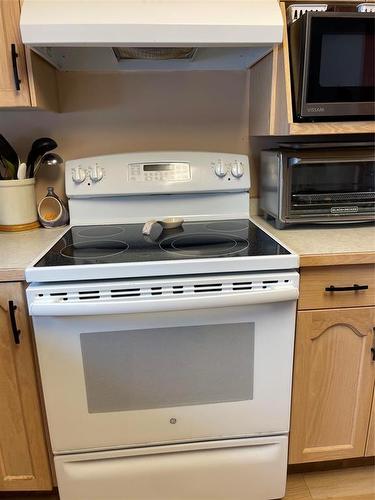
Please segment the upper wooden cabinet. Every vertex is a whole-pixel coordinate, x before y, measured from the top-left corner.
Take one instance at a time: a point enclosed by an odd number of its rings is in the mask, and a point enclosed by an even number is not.
[[[58,100],[56,74],[56,70],[35,53],[24,47],[21,40],[19,24],[22,0],[0,0],[0,7],[0,107],[36,107],[58,111]]]
[[[48,490],[52,489],[51,473],[43,423],[42,413],[38,391],[36,369],[34,362],[32,338],[24,295],[24,283],[0,283],[0,437],[0,491],[13,491]]]
[[[284,20],[284,30],[283,41],[281,45],[275,45],[271,53],[266,56],[253,66],[250,71],[250,132],[251,136],[286,135],[346,134],[375,133],[375,121],[308,122],[300,123],[294,122],[293,114],[292,91],[289,57],[289,51],[285,3],[281,1],[280,6]]]
[[[298,463],[358,457],[364,456],[366,446],[374,384],[374,364],[371,350],[374,341],[375,307],[362,307],[360,308],[332,309],[299,312],[297,319],[291,428],[289,458],[289,463]]]

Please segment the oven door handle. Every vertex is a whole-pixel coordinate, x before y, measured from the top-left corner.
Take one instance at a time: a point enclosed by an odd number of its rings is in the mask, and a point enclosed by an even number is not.
[[[98,315],[163,312],[185,310],[244,306],[296,300],[298,296],[298,289],[293,286],[284,286],[277,289],[260,291],[214,294],[199,294],[188,297],[166,297],[128,300],[108,299],[109,298],[86,300],[63,300],[57,297],[53,297],[46,299],[37,297],[28,305],[31,316],[69,316]]]
[[[325,159],[327,158],[319,159],[312,159],[296,157],[290,157],[288,160],[288,166],[290,167],[297,166],[303,164],[307,164],[307,165],[311,164],[338,163],[347,163],[368,162],[374,162],[374,157],[362,158],[341,158]]]

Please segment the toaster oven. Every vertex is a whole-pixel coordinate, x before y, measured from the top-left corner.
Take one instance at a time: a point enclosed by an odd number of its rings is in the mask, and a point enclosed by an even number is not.
[[[277,228],[281,229],[291,224],[335,222],[375,221],[375,158],[373,144],[353,143],[339,144],[281,144],[278,149],[261,151],[261,181],[260,208],[266,217],[273,218]]]

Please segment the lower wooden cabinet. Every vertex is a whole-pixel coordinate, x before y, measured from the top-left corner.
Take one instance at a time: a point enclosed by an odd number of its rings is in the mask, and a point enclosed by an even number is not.
[[[35,490],[48,490],[52,489],[51,473],[38,391],[36,372],[33,353],[33,346],[24,293],[23,283],[0,283],[0,441],[0,491]]]
[[[365,456],[366,451],[374,384],[375,365],[371,351],[374,341],[375,307],[298,311],[297,322],[294,369],[289,464],[340,459]],[[373,454],[373,448],[367,444],[367,455]]]
[[[371,416],[369,425],[369,429],[366,447],[365,454],[367,456],[374,456],[375,454],[375,387],[373,396],[372,405]]]

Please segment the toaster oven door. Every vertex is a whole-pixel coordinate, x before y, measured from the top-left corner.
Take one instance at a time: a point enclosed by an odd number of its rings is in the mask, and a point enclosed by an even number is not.
[[[284,211],[286,220],[303,222],[320,221],[359,220],[372,220],[375,215],[375,159],[370,157],[354,158],[327,158],[323,159],[294,157],[289,159],[286,168],[287,188],[284,192]]]

